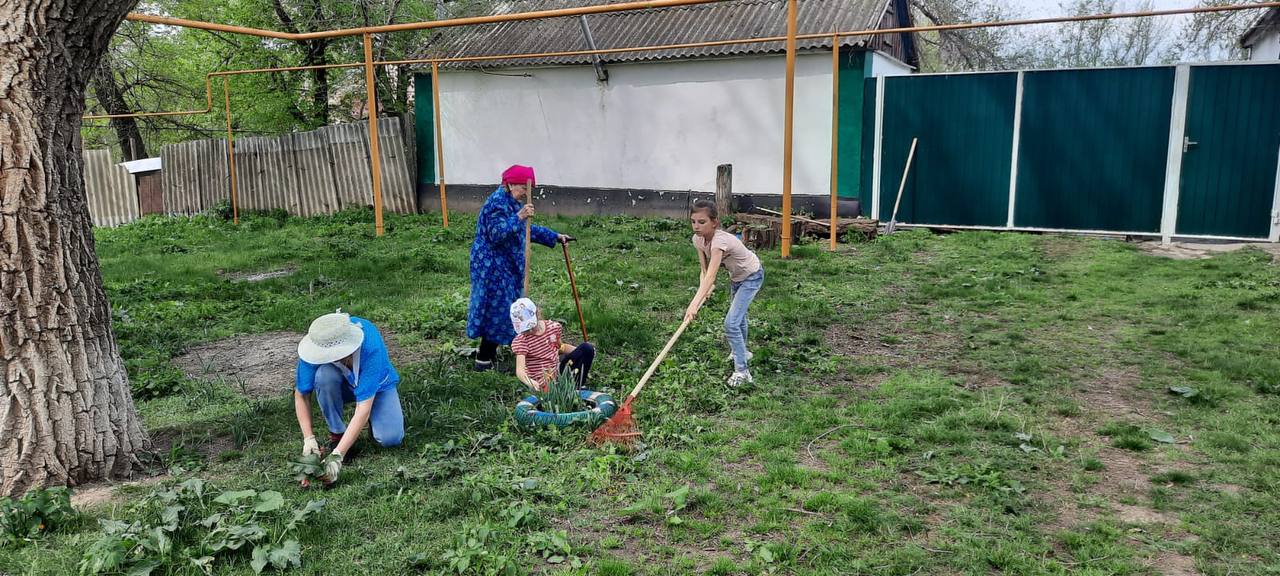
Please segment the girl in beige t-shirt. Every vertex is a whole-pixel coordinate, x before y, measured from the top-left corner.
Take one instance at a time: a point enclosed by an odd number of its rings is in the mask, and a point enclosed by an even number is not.
[[[752,301],[763,284],[764,274],[759,258],[734,235],[719,229],[718,210],[712,201],[699,199],[692,204],[690,218],[694,233],[693,242],[698,253],[701,273],[699,288],[686,311],[685,320],[692,320],[714,286],[717,273],[722,264],[729,273],[731,282],[731,303],[725,319],[725,333],[731,349],[735,370],[728,380],[729,387],[753,382],[748,363],[752,355],[746,348],[748,325],[747,312]]]

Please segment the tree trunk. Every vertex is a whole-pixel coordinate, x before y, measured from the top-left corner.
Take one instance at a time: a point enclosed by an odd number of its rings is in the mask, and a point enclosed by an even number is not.
[[[284,5],[282,0],[273,0],[272,5],[277,18],[286,31],[297,34],[304,27],[308,32],[315,31],[318,22],[324,21],[323,1],[315,0],[306,5],[299,7],[299,17],[295,18]],[[302,119],[311,128],[318,128],[328,125],[330,119],[328,104],[330,87],[327,68],[311,69],[312,80],[311,91],[312,106],[311,117]],[[325,65],[327,58],[327,48],[331,40],[327,38],[297,41],[298,46],[303,50],[303,66]],[[299,26],[299,19],[304,24],[311,24],[306,26]]]
[[[123,92],[117,84],[114,70],[109,58],[103,58],[92,79],[92,85],[96,98],[108,115],[129,114],[131,111],[125,101]],[[149,157],[139,129],[137,119],[131,118],[114,118],[109,121],[115,132],[125,160],[130,161]]]
[[[312,92],[312,104],[317,126],[321,127],[329,125],[329,91],[328,69],[319,68],[312,70],[313,81]],[[326,50],[328,41],[324,39],[316,40],[307,50],[307,58],[304,65],[326,65]]]
[[[0,390],[0,495],[21,493],[32,487],[83,483],[95,479],[129,475],[137,465],[136,453],[147,442],[129,392],[127,375],[111,329],[110,312],[96,255],[83,184],[79,119],[84,109],[84,91],[115,29],[136,0],[11,0],[0,4],[0,209],[0,355],[3,378]]]

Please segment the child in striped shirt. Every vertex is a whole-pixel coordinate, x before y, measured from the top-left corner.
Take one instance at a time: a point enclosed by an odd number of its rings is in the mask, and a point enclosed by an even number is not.
[[[585,342],[575,347],[562,341],[563,328],[559,323],[543,319],[535,304],[529,298],[520,298],[511,305],[510,312],[512,323],[517,334],[511,344],[511,350],[516,356],[516,377],[532,390],[545,391],[550,381],[559,376],[560,372],[568,367],[575,372],[578,389],[585,388],[589,370],[595,355],[595,349],[591,344]]]

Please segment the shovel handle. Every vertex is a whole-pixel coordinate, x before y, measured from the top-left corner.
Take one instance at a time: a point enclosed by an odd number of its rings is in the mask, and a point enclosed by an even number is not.
[[[647,370],[642,377],[639,382],[626,399],[624,403],[630,403],[631,399],[637,396],[654,373],[659,365],[669,352],[675,343],[691,322],[692,318],[687,318],[682,323],[678,329],[668,341],[660,353]]]

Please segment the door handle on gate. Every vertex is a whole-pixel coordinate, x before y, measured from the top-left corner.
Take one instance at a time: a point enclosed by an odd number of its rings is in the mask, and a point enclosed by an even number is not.
[[[1183,147],[1183,152],[1185,153],[1189,151],[1190,147],[1198,145],[1200,143],[1197,141],[1193,141],[1188,137],[1184,136]]]

